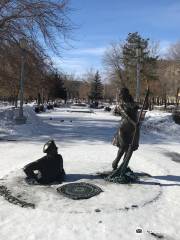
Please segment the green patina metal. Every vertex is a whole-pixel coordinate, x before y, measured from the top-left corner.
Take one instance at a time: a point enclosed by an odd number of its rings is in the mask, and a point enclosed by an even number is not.
[[[78,182],[80,183],[72,183],[66,184],[58,188],[57,187],[57,191],[61,194],[62,194],[67,197],[75,200],[86,199],[93,197],[101,193],[102,191],[102,189],[96,185],[83,182]]]
[[[126,171],[122,176],[121,171],[121,169],[114,170],[113,172],[106,177],[105,178],[106,181],[117,183],[126,184],[136,182],[138,180],[138,176],[128,167],[126,170]]]

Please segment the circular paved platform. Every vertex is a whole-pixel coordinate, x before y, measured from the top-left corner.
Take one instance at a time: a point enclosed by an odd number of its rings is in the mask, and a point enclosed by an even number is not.
[[[160,204],[162,193],[163,195],[163,189],[158,180],[148,176],[146,177],[140,177],[142,181],[132,184],[117,184],[106,181],[102,178],[107,175],[104,172],[98,175],[103,175],[103,177],[99,177],[91,178],[89,179],[85,178],[78,182],[69,183],[61,185],[54,184],[49,186],[41,185],[30,185],[26,183],[24,172],[20,169],[7,174],[7,175],[0,179],[0,203],[6,201],[24,207],[33,207],[49,211],[60,211],[66,213],[82,213],[93,212],[98,209],[102,212],[107,213],[122,211],[127,211],[144,207],[153,204]],[[76,199],[78,194],[78,199],[84,199],[91,197],[89,200],[85,201],[83,200],[80,204],[76,204],[76,201],[71,200],[64,196],[63,191],[67,194],[74,194]],[[57,188],[61,190],[58,193]],[[62,194],[59,193],[62,189]],[[101,192],[98,196],[97,194]],[[102,193],[101,187],[103,191]]]

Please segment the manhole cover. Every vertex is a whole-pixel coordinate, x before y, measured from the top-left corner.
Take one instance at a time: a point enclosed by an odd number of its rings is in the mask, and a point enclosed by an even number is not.
[[[98,187],[95,185],[87,183],[81,182],[79,183],[72,183],[64,185],[58,188],[57,189],[58,192],[63,194],[63,195],[67,197],[75,200],[82,199],[87,199],[97,195],[102,192],[102,189]]]

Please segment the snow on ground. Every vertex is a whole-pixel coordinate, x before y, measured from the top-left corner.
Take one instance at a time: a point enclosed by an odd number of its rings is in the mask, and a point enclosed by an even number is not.
[[[117,148],[111,145],[111,140],[116,130],[120,118],[102,110],[97,110],[93,113],[79,112],[69,112],[64,108],[60,108],[36,115],[30,106],[25,106],[25,114],[29,117],[26,125],[14,125],[13,120],[18,113],[13,114],[12,107],[0,108],[0,151],[1,155],[0,166],[0,178],[6,178],[5,183],[15,192],[19,192],[36,204],[36,209],[24,209],[9,203],[0,196],[0,240],[19,240],[54,240],[58,239],[73,240],[109,239],[120,240],[158,239],[148,232],[161,233],[166,240],[179,240],[180,232],[179,218],[180,214],[180,175],[180,151],[179,147],[180,137],[180,126],[173,122],[170,114],[157,111],[148,112],[141,132],[141,143],[139,149],[134,153],[130,162],[130,167],[137,172],[145,172],[151,174],[152,178],[142,180],[142,184],[121,185],[109,183],[97,177],[96,172],[111,170],[111,164],[117,154]],[[23,180],[24,175],[21,169],[24,165],[42,156],[42,147],[49,138],[54,138],[64,159],[64,165],[67,175],[67,182],[86,182],[95,184],[102,188],[103,192],[97,196],[90,199],[77,201],[65,198],[56,192],[57,184],[50,187],[40,186],[26,186]],[[138,228],[142,228],[142,233],[135,233]],[[154,185],[161,182],[161,185]]]

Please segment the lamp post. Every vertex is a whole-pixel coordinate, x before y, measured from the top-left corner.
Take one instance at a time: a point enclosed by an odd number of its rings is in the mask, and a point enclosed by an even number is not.
[[[136,101],[138,102],[140,98],[141,86],[140,76],[141,66],[141,62],[143,57],[145,53],[144,52],[145,47],[146,49],[146,44],[141,42],[136,42],[138,43],[132,43],[132,47],[133,46],[135,51],[136,65]]]
[[[137,64],[136,67],[136,101],[139,101],[140,95],[140,72],[141,68],[140,63],[140,59],[142,54],[142,50],[140,46],[137,46],[136,51]]]
[[[24,92],[24,73],[25,57],[27,44],[27,40],[25,38],[21,38],[19,42],[21,50],[21,67],[20,84],[20,102],[19,115],[16,119],[16,122],[19,124],[25,124],[27,119],[23,114],[23,108]]]

